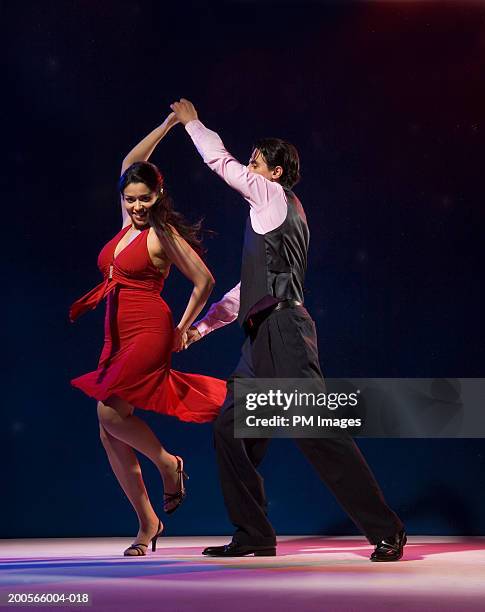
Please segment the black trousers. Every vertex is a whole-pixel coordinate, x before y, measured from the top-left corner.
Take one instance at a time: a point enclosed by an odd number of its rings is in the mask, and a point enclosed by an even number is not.
[[[214,435],[220,479],[226,507],[231,521],[236,528],[233,541],[247,545],[274,545],[276,541],[275,532],[267,516],[267,506],[262,478],[257,469],[268,448],[269,439],[238,439],[234,437],[234,401],[233,380],[238,377],[279,378],[322,377],[319,363],[315,324],[304,307],[299,306],[272,312],[244,342],[240,361],[228,382],[228,392],[223,406],[214,426]],[[357,526],[373,544],[399,531],[403,526],[396,514],[387,506],[379,487],[367,463],[350,435],[343,435],[337,438],[295,439],[296,443],[340,504]]]

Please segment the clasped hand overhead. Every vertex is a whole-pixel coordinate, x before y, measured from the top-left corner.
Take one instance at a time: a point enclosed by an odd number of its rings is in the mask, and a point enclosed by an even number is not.
[[[191,121],[198,119],[198,115],[193,103],[188,100],[184,98],[181,98],[180,101],[172,103],[170,106],[178,122],[182,123],[184,125]]]

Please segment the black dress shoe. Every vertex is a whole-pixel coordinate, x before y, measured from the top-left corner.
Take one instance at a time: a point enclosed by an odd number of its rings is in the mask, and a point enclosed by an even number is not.
[[[218,557],[240,557],[253,554],[256,556],[276,556],[276,546],[254,546],[242,545],[232,541],[229,545],[208,547],[203,550],[202,554],[207,556]]]
[[[404,529],[393,536],[382,540],[377,544],[375,549],[370,558],[371,561],[383,562],[392,561],[397,561],[403,557],[403,549],[407,541],[407,537]]]

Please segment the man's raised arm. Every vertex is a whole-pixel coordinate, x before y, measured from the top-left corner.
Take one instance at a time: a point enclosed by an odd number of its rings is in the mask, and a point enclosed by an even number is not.
[[[221,139],[217,133],[205,127],[199,119],[196,110],[190,101],[183,99],[170,105],[178,120],[185,125],[185,129],[191,137],[198,151],[206,164],[215,172],[230,186],[239,192],[249,203],[254,211],[261,212],[276,203],[282,209],[283,219],[286,214],[286,202],[281,185],[277,182],[273,182],[256,173],[249,172],[248,168],[233,157],[226,149]]]

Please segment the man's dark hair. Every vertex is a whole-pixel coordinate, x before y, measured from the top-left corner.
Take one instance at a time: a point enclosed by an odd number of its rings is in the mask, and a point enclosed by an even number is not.
[[[272,170],[277,166],[281,166],[283,170],[283,174],[277,181],[284,187],[290,189],[300,180],[299,163],[299,156],[296,148],[288,142],[278,138],[262,138],[254,143],[253,149],[258,149],[264,158],[269,169]]]

